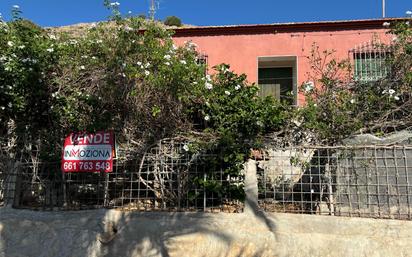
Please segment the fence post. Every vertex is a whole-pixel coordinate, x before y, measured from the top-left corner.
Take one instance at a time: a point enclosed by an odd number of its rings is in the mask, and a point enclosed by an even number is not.
[[[246,193],[245,213],[253,213],[259,209],[258,200],[258,189],[257,172],[257,168],[256,161],[251,159],[250,158],[244,166],[245,172],[245,195]]]
[[[9,206],[10,204],[13,206],[18,206],[20,202],[20,183],[19,174],[18,174],[20,170],[20,162],[18,161],[9,161],[7,166],[6,169],[6,174],[4,184],[5,185],[4,192],[4,206]]]
[[[109,204],[108,186],[109,184],[109,173],[107,172],[103,172],[102,170],[102,172],[104,175],[105,180],[104,193],[104,200],[103,207],[106,207],[107,208]]]
[[[206,203],[207,205],[206,200],[206,187],[207,175],[208,174],[204,173],[204,183],[203,187],[204,185],[203,193],[204,197],[203,202],[203,209],[205,213],[206,210]]]

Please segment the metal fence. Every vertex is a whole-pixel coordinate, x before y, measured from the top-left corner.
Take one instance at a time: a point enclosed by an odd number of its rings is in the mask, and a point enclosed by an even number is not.
[[[310,147],[275,150],[262,153],[258,159],[259,204],[266,211],[359,217],[407,219],[412,219],[412,182],[412,146],[352,146],[348,147]]]
[[[245,206],[229,193],[216,192],[216,187],[227,188],[244,184],[242,176],[232,177],[226,173],[223,165],[210,166],[211,160],[219,160],[216,155],[194,154],[188,153],[184,142],[161,142],[143,155],[133,159],[117,159],[112,173],[61,173],[60,163],[36,163],[2,162],[0,168],[0,204],[10,196],[14,207],[46,210],[61,209],[118,208],[125,210],[148,211],[210,211],[241,212]],[[357,217],[412,219],[412,146],[404,145],[376,146],[339,146],[335,147],[311,146],[268,150],[254,153],[257,165],[259,205],[264,211]]]
[[[242,212],[243,204],[230,195],[215,191],[210,185],[216,184],[224,188],[240,182],[232,178],[222,169],[210,170],[206,164],[209,159],[216,156],[203,154],[190,154],[183,142],[161,142],[143,155],[133,159],[116,159],[113,172],[107,173],[101,172],[79,173],[62,173],[60,163],[23,163],[9,176],[14,177],[13,182],[16,194],[14,195],[13,206],[17,208],[24,208],[48,210],[59,209],[71,210],[97,208],[120,208],[126,210],[149,211],[207,211]]]

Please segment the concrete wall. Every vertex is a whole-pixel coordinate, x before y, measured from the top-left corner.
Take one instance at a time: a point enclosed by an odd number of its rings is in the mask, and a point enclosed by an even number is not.
[[[216,256],[305,256],[346,256],[381,256],[389,257],[412,256],[412,222],[404,221],[300,215],[280,214],[270,214],[254,211],[241,214],[173,213],[151,213],[121,212],[113,210],[102,210],[71,212],[39,212],[6,208],[0,208],[0,257],[10,257],[73,256],[77,257],[88,256]],[[118,233],[108,233],[108,227],[115,227]]]

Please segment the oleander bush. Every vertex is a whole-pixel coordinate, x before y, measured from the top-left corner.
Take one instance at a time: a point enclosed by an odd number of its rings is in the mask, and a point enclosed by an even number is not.
[[[213,166],[223,163],[223,167],[215,167],[241,182],[226,189],[218,185],[219,181],[207,180],[213,190],[234,195],[240,199],[244,197],[241,171],[243,163],[249,156],[250,148],[256,147],[265,133],[280,128],[286,117],[284,105],[269,97],[264,99],[257,96],[257,87],[247,83],[245,75],[237,75],[225,64],[215,67],[214,75],[206,75],[204,65],[198,64],[196,44],[189,42],[183,46],[175,46],[171,38],[172,32],[157,23],[136,17],[122,17],[117,4],[106,2],[106,6],[113,11],[110,20],[92,25],[80,33],[73,34],[44,29],[22,18],[19,8],[13,10],[13,20],[6,22],[1,19],[0,28],[0,135],[5,141],[10,157],[29,160],[56,161],[60,159],[63,138],[72,131],[84,131],[115,130],[118,145],[132,150],[136,157],[157,140],[178,135],[186,137],[191,142],[189,151],[193,154],[202,153],[215,154],[221,160],[210,160],[210,170],[214,170]],[[193,178],[200,183],[204,180]]]
[[[196,45],[190,42],[182,46],[175,46],[171,38],[173,32],[156,23],[137,17],[123,17],[119,12],[118,3],[104,2],[113,13],[109,21],[94,24],[76,35],[55,30],[46,30],[22,18],[19,8],[13,8],[13,19],[9,21],[0,20],[0,135],[3,147],[11,158],[25,160],[56,161],[60,159],[63,138],[71,131],[115,130],[118,145],[132,150],[137,157],[152,143],[167,137],[184,136],[189,143],[186,150],[192,154],[210,153],[217,157],[207,163],[210,170],[223,169],[225,173],[240,182],[229,187],[222,187],[218,179],[208,181],[206,186],[222,194],[231,194],[243,200],[242,166],[245,160],[250,157],[250,148],[259,148],[267,135],[280,146],[305,143],[320,144],[338,144],[346,137],[360,133],[372,133],[380,135],[403,129],[409,129],[412,125],[412,35],[408,21],[393,25],[391,32],[397,39],[390,47],[390,57],[387,64],[389,71],[386,77],[372,82],[355,81],[351,77],[351,68],[347,60],[339,61],[333,58],[333,52],[320,52],[315,45],[309,59],[312,65],[314,86],[306,84],[301,87],[306,97],[306,105],[297,108],[268,97],[264,98],[258,97],[258,87],[247,82],[245,75],[235,74],[227,63],[215,66],[211,76],[206,74],[204,65],[198,63]],[[193,178],[193,183],[206,183],[200,178]]]

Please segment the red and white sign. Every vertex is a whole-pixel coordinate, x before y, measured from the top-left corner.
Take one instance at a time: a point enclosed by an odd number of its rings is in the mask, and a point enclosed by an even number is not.
[[[61,167],[62,171],[67,172],[112,172],[113,168],[113,160],[115,152],[114,149],[114,136],[113,132],[103,132],[90,133],[82,132],[72,133],[65,139]]]

